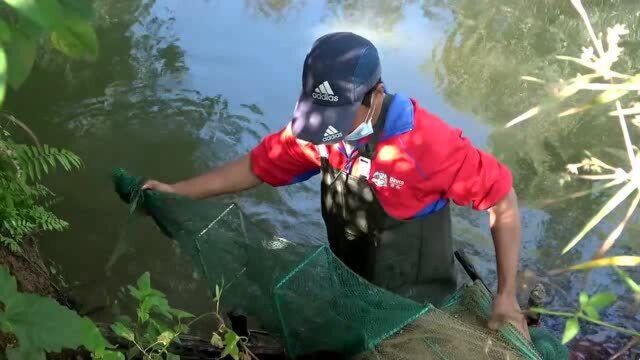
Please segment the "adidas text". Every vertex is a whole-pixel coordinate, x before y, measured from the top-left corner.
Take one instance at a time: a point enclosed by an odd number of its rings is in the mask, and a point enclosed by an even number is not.
[[[339,100],[339,97],[335,95],[322,94],[316,93],[314,92],[312,95],[313,98],[321,100],[325,100],[329,101],[336,102]]]

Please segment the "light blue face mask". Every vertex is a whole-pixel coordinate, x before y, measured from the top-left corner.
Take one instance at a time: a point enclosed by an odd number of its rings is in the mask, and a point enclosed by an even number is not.
[[[344,141],[353,142],[366,137],[374,133],[373,124],[372,125],[373,112],[375,108],[375,104],[372,104],[369,111],[367,115],[367,119],[357,127],[349,134],[344,138]]]

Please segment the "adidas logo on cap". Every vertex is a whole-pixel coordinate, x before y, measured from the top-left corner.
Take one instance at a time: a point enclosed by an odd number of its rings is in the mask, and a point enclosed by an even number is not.
[[[335,102],[339,101],[339,96],[335,95],[328,82],[329,81],[325,81],[317,87],[315,89],[313,93],[312,92],[312,96],[314,99],[325,100]]]
[[[331,125],[326,129],[326,130],[323,136],[323,142],[327,142],[343,136],[344,135]]]

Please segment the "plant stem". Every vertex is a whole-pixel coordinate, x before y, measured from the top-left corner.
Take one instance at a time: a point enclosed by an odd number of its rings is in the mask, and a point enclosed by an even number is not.
[[[620,126],[622,131],[625,145],[629,158],[632,170],[631,173],[637,176],[639,170],[637,164],[636,156],[635,156],[631,142],[629,133],[625,118],[622,112],[622,108],[620,102],[621,101],[616,101],[616,107],[619,117]]]
[[[624,328],[608,323],[591,318],[580,313],[573,313],[556,311],[548,310],[540,308],[532,308],[529,310],[537,313],[557,316],[564,317],[577,317],[583,320],[594,323],[598,325],[607,327],[620,332],[633,336],[640,337],[640,332],[635,331],[631,329]]]
[[[146,354],[146,351],[151,349],[152,348],[156,345],[160,343],[161,342],[157,341],[156,342],[148,346],[144,351]]]
[[[143,356],[143,358],[145,357],[149,357],[145,350],[134,340],[132,340],[132,341],[137,348],[142,352]]]
[[[206,316],[211,315],[215,315],[215,313],[211,312],[206,313],[202,314],[195,318],[193,320],[186,324],[187,327],[191,327],[191,325],[200,320]]]
[[[602,43],[596,36],[588,16],[580,0],[571,0],[571,2],[574,6],[584,21],[587,28],[589,34],[595,47],[598,52],[600,57],[603,57],[605,53],[603,48]]]

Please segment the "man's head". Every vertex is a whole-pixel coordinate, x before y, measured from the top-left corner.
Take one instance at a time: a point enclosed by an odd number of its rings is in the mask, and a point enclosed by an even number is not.
[[[297,138],[316,144],[334,143],[343,139],[361,124],[372,118],[375,112],[380,106],[385,91],[381,81],[381,68],[377,50],[369,40],[352,33],[341,32],[324,35],[316,41],[305,59],[302,77],[302,92],[295,109],[292,124],[292,131]]]

